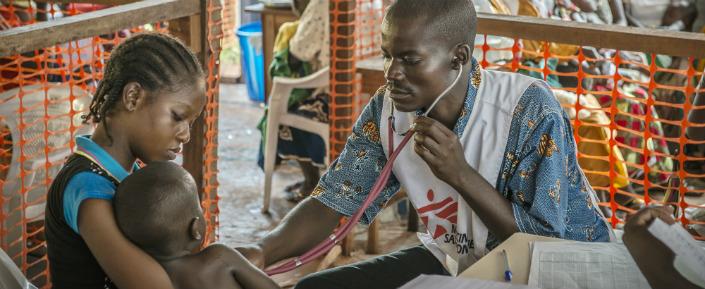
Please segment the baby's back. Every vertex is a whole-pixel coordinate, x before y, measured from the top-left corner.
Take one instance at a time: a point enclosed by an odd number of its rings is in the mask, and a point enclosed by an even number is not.
[[[219,244],[215,244],[208,247],[198,253],[170,261],[162,263],[176,289],[194,289],[211,288],[238,289],[242,288],[235,279],[235,265],[232,261],[229,250],[231,249]]]
[[[162,263],[170,278],[175,288],[176,289],[199,289],[208,288],[231,289],[279,289],[278,285],[274,282],[261,271],[250,263],[238,252],[228,247],[221,244],[213,244],[198,253]]]

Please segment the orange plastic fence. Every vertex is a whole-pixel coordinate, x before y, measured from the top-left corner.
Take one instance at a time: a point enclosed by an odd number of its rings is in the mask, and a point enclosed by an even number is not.
[[[74,135],[91,132],[91,127],[82,123],[81,116],[87,113],[91,98],[102,76],[102,72],[113,48],[130,35],[143,31],[158,31],[166,33],[168,22],[145,25],[108,34],[92,37],[7,57],[0,58],[0,246],[16,263],[31,282],[41,288],[50,288],[43,223],[47,190],[64,160],[75,148]],[[205,194],[202,203],[208,226],[206,240],[215,240],[218,223],[217,190],[217,123],[220,45],[211,45],[212,52],[207,59],[207,94],[208,100],[204,114],[205,124],[205,156],[203,166],[203,190]],[[51,2],[44,8],[28,1],[11,1],[7,4],[0,5],[1,23],[0,30],[77,14],[104,8],[93,4],[64,4]],[[213,1],[207,1],[207,27],[218,27],[222,22],[220,7]],[[223,35],[219,29],[207,29],[207,40],[218,44]],[[48,19],[36,19],[39,14],[46,15]]]
[[[696,70],[697,59],[604,49],[600,49],[598,54],[591,53],[589,47],[481,35],[476,39],[474,55],[484,68],[525,73],[547,81],[573,121],[579,161],[591,184],[600,196],[600,205],[612,225],[616,227],[624,222],[624,216],[639,205],[668,203],[677,206],[679,221],[699,239],[705,239],[705,156],[692,151],[690,146],[705,143],[687,139],[684,128],[697,125],[688,122],[687,115],[694,108],[692,101],[702,71]],[[366,101],[360,94],[360,79],[340,77],[355,71],[355,62],[380,55],[380,27],[383,4],[381,0],[331,0],[332,65],[331,70],[331,149],[333,158],[340,152],[354,120]],[[356,5],[354,22],[340,16],[351,12],[346,10],[351,3]],[[675,191],[666,199],[669,178]],[[356,38],[341,43],[340,39],[347,39],[346,31]],[[700,236],[690,225],[699,225]],[[350,102],[356,106],[349,113]],[[698,213],[702,215],[696,220],[693,215]]]

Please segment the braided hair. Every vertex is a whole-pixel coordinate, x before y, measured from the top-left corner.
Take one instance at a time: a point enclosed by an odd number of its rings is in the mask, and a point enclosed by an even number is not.
[[[109,139],[113,139],[107,131],[106,115],[109,114],[121,97],[125,85],[130,82],[137,82],[148,91],[156,91],[165,89],[169,91],[175,91],[185,84],[194,83],[205,76],[200,63],[192,51],[177,39],[166,34],[149,32],[136,35],[129,38],[115,48],[112,53],[106,67],[103,78],[98,87],[90,105],[88,114],[83,116],[84,122],[101,123],[105,129]]]

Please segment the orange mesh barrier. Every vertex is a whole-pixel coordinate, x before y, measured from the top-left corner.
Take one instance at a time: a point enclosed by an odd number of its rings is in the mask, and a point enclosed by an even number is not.
[[[203,189],[204,195],[202,201],[202,206],[204,209],[204,216],[207,222],[207,229],[205,239],[211,242],[217,239],[217,230],[219,226],[218,217],[219,213],[218,204],[217,160],[218,119],[219,88],[220,80],[220,65],[219,58],[221,50],[221,42],[225,29],[217,29],[223,25],[224,18],[221,13],[222,8],[216,0],[208,0],[206,10],[207,16],[206,23],[209,28],[206,33],[211,52],[208,56],[207,61],[207,96],[208,100],[203,113],[205,128],[205,132],[203,170]]]
[[[329,120],[331,133],[329,154],[331,159],[335,159],[343,148],[347,137],[351,132],[352,125],[354,121],[355,77],[356,46],[355,41],[357,35],[354,34],[356,24],[355,20],[357,11],[355,0],[330,0],[330,35],[331,39],[330,82],[330,95]]]
[[[66,158],[75,148],[74,135],[90,133],[91,127],[82,123],[81,116],[87,113],[89,105],[112,49],[130,35],[143,31],[158,31],[167,33],[167,22],[149,24],[104,35],[91,37],[11,56],[0,57],[0,245],[33,284],[41,288],[50,288],[43,223],[47,189]],[[212,1],[207,1],[207,39],[215,44],[206,60],[207,84],[207,104],[204,112],[205,136],[204,144],[203,185],[204,197],[202,203],[208,226],[207,240],[216,240],[217,216],[217,124],[220,40],[224,34],[218,29],[212,29],[222,24],[221,8]],[[0,30],[31,24],[44,19],[37,19],[38,12],[47,15],[48,21],[61,16],[65,17],[104,8],[99,5],[49,3],[46,8],[24,1],[10,1],[8,5],[0,5]]]
[[[484,68],[520,72],[546,80],[571,118],[578,149],[579,163],[601,200],[600,205],[614,228],[623,223],[625,215],[640,205],[668,203],[678,207],[678,220],[699,239],[705,239],[705,235],[699,235],[690,225],[702,225],[698,230],[705,234],[705,218],[693,216],[701,209],[705,210],[705,158],[702,151],[693,150],[693,145],[705,145],[704,141],[688,140],[684,128],[704,126],[688,123],[687,114],[695,108],[692,102],[701,71],[695,70],[696,59],[616,50],[600,49],[596,55],[587,47],[483,35],[476,38],[474,55]],[[381,17],[371,21],[365,21],[366,17],[382,15],[381,5],[376,6],[372,0],[332,0],[331,11],[331,121],[331,150],[333,158],[340,152],[353,122],[366,100],[350,101],[360,96],[360,80],[344,75],[355,73],[355,62],[371,57],[379,57],[379,38]],[[355,19],[351,21],[343,16],[351,4],[356,4]],[[665,199],[669,179],[673,179],[674,192],[669,199]],[[351,103],[355,106],[350,111],[346,110]]]
[[[222,25],[223,34],[222,39],[222,46],[227,47],[235,46],[237,42],[235,35],[235,30],[237,23],[237,17],[236,12],[239,8],[239,2],[236,0],[223,0],[223,5],[222,14],[223,18]]]

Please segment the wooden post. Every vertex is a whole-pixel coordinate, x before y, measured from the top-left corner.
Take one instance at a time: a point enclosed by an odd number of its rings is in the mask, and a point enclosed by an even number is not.
[[[207,26],[205,22],[205,0],[200,1],[201,9],[199,14],[180,18],[169,21],[169,33],[183,41],[188,46],[192,49],[203,66],[204,71],[207,71],[207,65],[209,49],[207,47],[205,32]],[[183,146],[183,166],[194,178],[199,189],[199,196],[203,199],[203,174],[205,139],[205,133],[206,129],[205,124],[203,112],[195,121],[191,128],[191,141]]]
[[[200,0],[200,14],[174,20],[169,23],[169,28],[171,33],[184,41],[196,54],[207,76],[206,85],[208,101],[202,113],[193,124],[191,130],[191,141],[184,145],[183,160],[183,166],[194,178],[199,189],[199,195],[204,211],[209,230],[206,234],[206,239],[210,242],[215,241],[215,231],[218,225],[217,212],[217,128],[218,106],[219,62],[212,56],[220,51],[219,37],[222,30],[214,25],[220,25],[221,17],[219,8],[223,6],[219,0]]]
[[[379,222],[376,218],[369,226],[368,229],[367,244],[366,253],[369,254],[378,254],[379,252],[378,236],[379,228]]]
[[[331,72],[330,103],[329,121],[331,132],[329,155],[331,160],[335,159],[343,148],[347,138],[351,134],[353,112],[354,72],[355,61],[354,57],[355,49],[355,18],[356,0],[331,0],[329,9],[330,13]],[[352,233],[343,241],[343,255],[349,256],[352,250]]]

